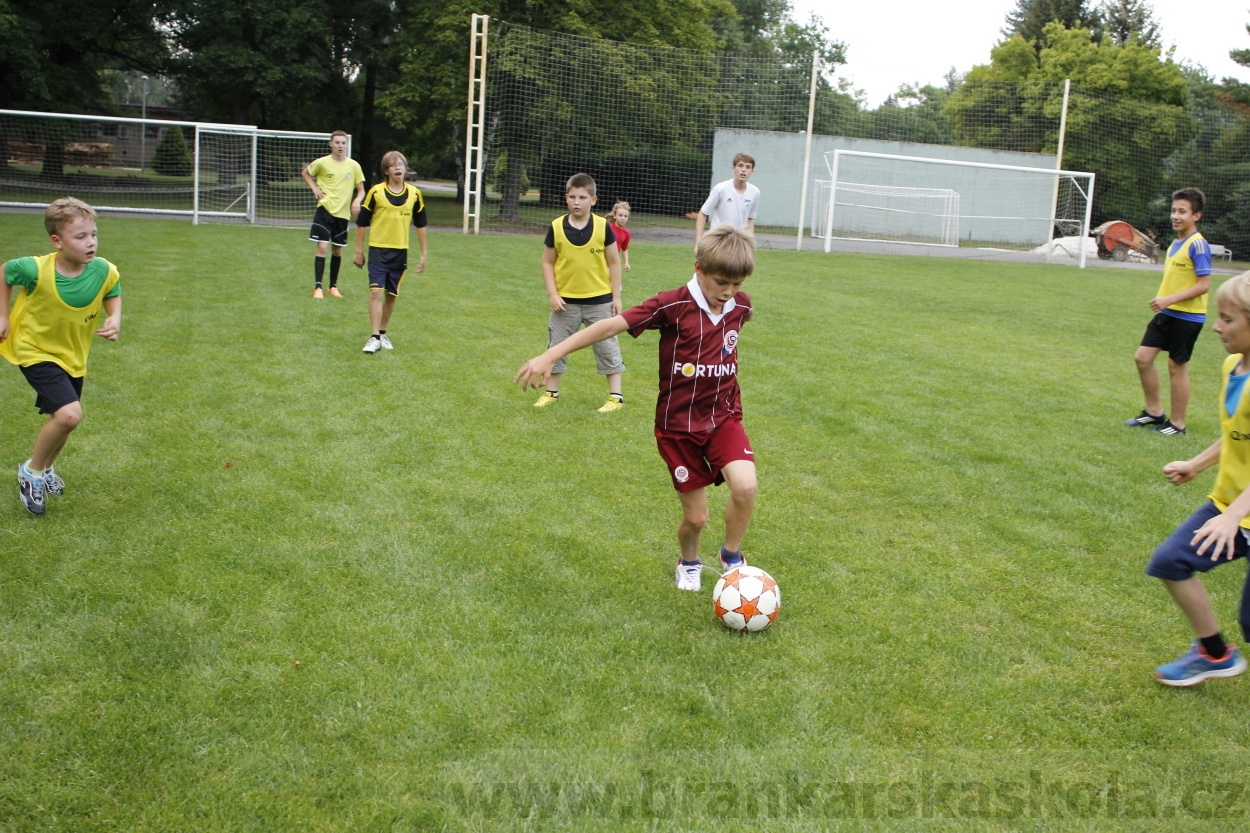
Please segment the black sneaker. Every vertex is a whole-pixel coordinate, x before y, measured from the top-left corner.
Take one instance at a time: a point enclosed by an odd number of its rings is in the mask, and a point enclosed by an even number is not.
[[[44,480],[42,476],[32,476],[25,473],[24,466],[19,465],[18,470],[19,497],[24,507],[33,514],[39,515],[45,514]]]
[[[1177,427],[1169,420],[1164,420],[1162,424],[1150,429],[1151,432],[1158,433],[1165,435],[1182,435],[1186,434],[1186,429]]]
[[[1139,415],[1124,422],[1125,427],[1142,427],[1152,425],[1161,425],[1168,424],[1166,414],[1154,415],[1149,414],[1145,409]]]

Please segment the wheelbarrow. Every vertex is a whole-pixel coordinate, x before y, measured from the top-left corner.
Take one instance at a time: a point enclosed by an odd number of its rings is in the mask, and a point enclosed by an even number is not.
[[[1122,262],[1127,260],[1130,252],[1136,252],[1153,262],[1157,262],[1161,247],[1152,239],[1123,220],[1110,220],[1095,228],[1092,233],[1096,240],[1098,257],[1105,260],[1109,259]]]

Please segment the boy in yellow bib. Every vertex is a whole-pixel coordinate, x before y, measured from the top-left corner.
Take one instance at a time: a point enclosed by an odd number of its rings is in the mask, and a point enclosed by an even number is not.
[[[606,219],[590,212],[597,199],[595,180],[586,173],[576,173],[567,181],[565,198],[569,213],[555,219],[548,228],[542,264],[542,271],[551,310],[548,332],[548,349],[562,342],[581,328],[621,313],[621,266],[615,237]],[[624,407],[621,379],[625,370],[616,336],[612,336],[593,345],[598,374],[608,377],[609,398],[598,410],[602,413],[618,411]],[[546,378],[546,390],[535,403],[534,407],[545,407],[556,402],[559,398],[561,377],[567,366],[565,358],[560,357]]]
[[[362,349],[365,354],[375,354],[382,349],[393,350],[387,331],[401,283],[408,266],[409,228],[416,227],[422,255],[414,270],[423,273],[427,263],[428,249],[426,228],[428,224],[424,202],[420,190],[406,182],[406,158],[400,151],[389,151],[382,156],[381,165],[386,180],[368,191],[358,213],[356,250],[354,260],[356,268],[364,268],[366,229],[372,228],[369,238],[368,275],[370,294],[369,308],[371,335]]]
[[[1148,326],[1134,357],[1145,398],[1145,407],[1141,413],[1125,422],[1126,427],[1151,427],[1152,431],[1167,435],[1186,434],[1186,415],[1190,389],[1188,366],[1194,344],[1204,325],[1211,270],[1210,247],[1196,228],[1206,203],[1203,192],[1195,188],[1183,188],[1172,194],[1171,223],[1178,237],[1169,248],[1159,291],[1149,304],[1156,314]],[[1159,377],[1153,363],[1161,351],[1167,351],[1172,412],[1170,421],[1162,409]]]
[[[42,256],[21,258],[3,263],[4,280],[0,282],[0,355],[19,367],[36,394],[36,407],[50,418],[39,433],[30,458],[18,467],[19,498],[30,513],[41,516],[45,510],[45,494],[62,495],[66,485],[53,469],[55,461],[83,417],[80,400],[92,333],[114,342],[119,337],[121,313],[120,280],[116,267],[96,255],[98,236],[94,209],[77,199],[63,198],[51,203],[45,214],[45,226],[56,252]],[[9,308],[13,287],[19,288],[10,314]],[[102,309],[108,317],[96,328]]]
[[[1245,392],[1250,374],[1250,273],[1244,273],[1225,282],[1217,292],[1218,316],[1214,328],[1228,354],[1221,371],[1221,393],[1218,404],[1221,429],[1220,439],[1190,460],[1170,462],[1162,470],[1168,479],[1179,486],[1219,462],[1219,472],[1208,500],[1155,551],[1145,572],[1161,580],[1189,620],[1196,637],[1185,655],[1155,670],[1155,679],[1168,686],[1191,686],[1210,678],[1235,676],[1245,670],[1246,662],[1236,647],[1225,642],[1204,587],[1194,574],[1214,569],[1223,560],[1244,559],[1250,551],[1247,535],[1250,523],[1250,401]],[[1250,576],[1241,597],[1239,619],[1243,636],[1250,640]]]

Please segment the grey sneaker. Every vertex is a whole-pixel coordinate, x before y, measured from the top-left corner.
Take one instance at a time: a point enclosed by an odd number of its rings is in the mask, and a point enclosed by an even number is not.
[[[18,472],[19,497],[24,507],[33,514],[40,515],[45,513],[44,480],[42,475],[37,476],[29,474],[25,471],[24,465],[19,465]]]
[[[44,485],[46,494],[60,496],[64,494],[64,481],[58,476],[57,476],[53,467],[45,471],[44,476]]]
[[[392,343],[386,335],[382,334],[380,337],[380,341],[382,349],[391,350],[395,348]]]
[[[383,344],[379,338],[375,336],[370,336],[370,337],[362,349],[362,352],[369,354],[375,354],[382,348]]]
[[[676,585],[678,590],[697,591],[701,590],[701,576],[702,566],[701,562],[688,563],[679,559],[676,566]]]

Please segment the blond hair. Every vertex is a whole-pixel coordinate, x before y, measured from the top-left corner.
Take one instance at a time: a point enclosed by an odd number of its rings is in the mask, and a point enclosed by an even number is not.
[[[742,279],[753,273],[755,262],[755,238],[749,231],[726,224],[717,226],[701,238],[696,255],[696,265],[700,272],[731,279]]]
[[[71,197],[65,197],[52,202],[48,207],[45,213],[45,228],[49,236],[59,234],[64,227],[77,218],[84,218],[95,221],[97,217],[95,210],[89,205],[82,201]]]
[[[754,157],[750,154],[746,152],[739,152],[733,157],[732,166],[736,166],[741,160],[751,164],[754,169],[755,163]]]
[[[405,156],[402,152],[395,150],[386,152],[382,157],[380,165],[381,171],[384,175],[388,175],[388,168],[397,163],[403,164],[407,169],[407,161]]]
[[[568,179],[566,186],[565,193],[569,193],[573,188],[584,188],[591,197],[597,197],[595,180],[589,174],[583,173],[576,173]]]
[[[618,201],[613,205],[611,213],[614,216],[620,208],[623,208],[627,211],[632,211],[629,203],[625,201]]]
[[[1226,305],[1238,308],[1246,317],[1250,319],[1250,272],[1243,272],[1222,284],[1218,290],[1216,296],[1217,305]]]

